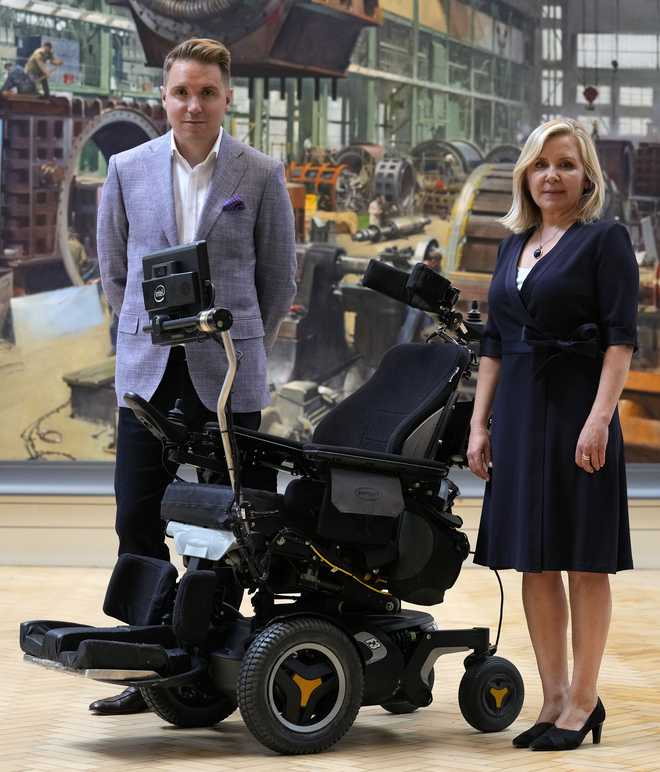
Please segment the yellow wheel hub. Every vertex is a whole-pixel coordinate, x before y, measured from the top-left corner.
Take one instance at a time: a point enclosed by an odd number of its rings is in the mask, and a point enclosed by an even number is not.
[[[298,674],[294,674],[292,680],[295,682],[299,689],[301,694],[301,699],[300,703],[301,707],[306,707],[312,693],[322,684],[322,678],[310,679],[306,679]]]
[[[489,691],[495,701],[496,707],[499,711],[505,699],[508,695],[510,690],[506,687],[499,689],[491,687]]]

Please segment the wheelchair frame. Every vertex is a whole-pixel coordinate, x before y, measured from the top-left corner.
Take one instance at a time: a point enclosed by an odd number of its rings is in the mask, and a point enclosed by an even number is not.
[[[230,333],[231,315],[222,309],[212,309],[192,318],[161,322],[163,332],[192,326],[222,340],[230,365],[218,399],[218,429],[204,434],[216,446],[219,432],[230,482],[224,529],[171,522],[168,529],[188,563],[175,594],[170,568],[143,560],[137,564],[119,558],[111,584],[134,575],[143,591],[134,602],[148,605],[157,597],[165,597],[160,609],[122,611],[114,615],[130,624],[111,628],[96,628],[65,622],[42,620],[22,623],[20,641],[26,661],[100,681],[139,687],[148,704],[165,720],[181,726],[210,726],[229,716],[238,705],[249,729],[261,743],[280,753],[315,753],[329,748],[349,729],[362,705],[379,704],[392,713],[409,713],[432,702],[433,664],[445,653],[468,652],[458,700],[464,717],[473,727],[486,732],[503,730],[518,717],[524,698],[523,680],[513,664],[495,655],[487,627],[438,631],[430,613],[401,610],[399,600],[372,587],[320,552],[309,538],[290,527],[268,534],[273,555],[329,564],[333,574],[348,574],[355,606],[326,596],[318,576],[293,604],[281,604],[268,588],[263,569],[254,558],[255,531],[249,504],[242,496],[236,438],[268,464],[305,470],[332,463],[384,472],[423,473],[436,481],[447,478],[448,465],[376,453],[319,446],[308,448],[246,430],[233,430],[227,405],[238,363]],[[134,395],[126,398],[140,420],[177,456],[186,445],[185,460],[219,471],[225,465],[192,448],[183,429]],[[245,620],[217,591],[221,561],[230,555],[234,569],[243,567],[243,584],[254,590],[254,618]],[[454,528],[462,523],[447,508],[447,525]],[[118,608],[116,599],[106,597],[106,607]]]

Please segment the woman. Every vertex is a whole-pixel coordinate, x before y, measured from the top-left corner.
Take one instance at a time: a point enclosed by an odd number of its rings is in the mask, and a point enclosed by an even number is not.
[[[611,617],[609,574],[632,567],[622,437],[617,408],[636,341],[638,269],[626,228],[616,222],[595,222],[604,201],[604,181],[592,140],[578,122],[558,118],[537,127],[527,140],[513,173],[513,206],[501,221],[515,233],[501,244],[489,294],[489,317],[481,347],[481,360],[468,451],[469,468],[487,482],[474,562],[494,568],[514,568],[522,572],[523,605],[543,687],[543,703],[536,725],[514,739],[514,746],[543,750],[576,749],[591,730],[594,744],[599,742],[606,713],[597,693],[597,680]],[[569,682],[566,649],[570,603],[574,668]],[[565,594],[561,571],[568,571],[569,603]]]

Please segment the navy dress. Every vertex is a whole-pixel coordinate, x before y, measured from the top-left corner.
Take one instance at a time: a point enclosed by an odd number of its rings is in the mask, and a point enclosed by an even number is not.
[[[529,273],[519,292],[515,283],[520,252],[534,229],[509,237],[501,244],[489,294],[489,317],[480,353],[502,359],[492,412],[491,441],[493,467],[486,488],[474,562],[494,568],[514,568],[520,571],[567,570],[611,573],[632,567],[622,433],[617,409],[611,421],[604,468],[590,475],[575,464],[575,447],[596,395],[606,346],[622,344],[635,345],[639,274],[629,235],[621,224],[607,221],[573,225]]]

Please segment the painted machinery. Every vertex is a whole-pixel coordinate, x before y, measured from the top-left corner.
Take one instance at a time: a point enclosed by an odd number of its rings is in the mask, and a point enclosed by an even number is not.
[[[135,22],[149,66],[161,66],[167,52],[180,41],[192,37],[211,37],[221,41],[230,48],[232,55],[232,74],[243,77],[343,77],[348,66],[353,49],[362,28],[382,24],[382,13],[377,0],[255,0],[248,3],[237,0],[109,0],[109,4],[128,8]]]
[[[95,256],[97,193],[104,180],[102,176],[80,175],[80,162],[89,141],[100,150],[106,161],[112,155],[157,137],[165,130],[165,115],[159,103],[56,97],[46,101],[18,95],[3,95],[0,99],[0,117],[3,149],[1,167],[3,194],[0,227],[0,267],[13,275],[13,292],[27,294],[84,282],[69,240],[73,228],[91,256]]]

